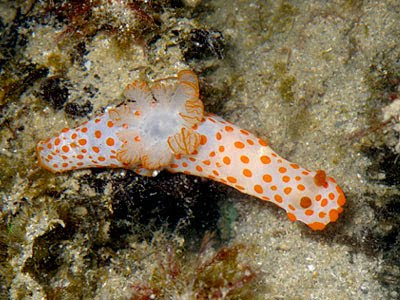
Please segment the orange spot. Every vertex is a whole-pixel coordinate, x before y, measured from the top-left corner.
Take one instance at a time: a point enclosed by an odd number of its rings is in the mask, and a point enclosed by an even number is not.
[[[77,146],[78,145],[74,142],[73,142],[70,144],[71,148],[76,148]]]
[[[302,174],[304,175],[308,175],[310,173],[307,171],[303,171]]]
[[[308,217],[309,216],[313,215],[314,211],[309,209],[310,210],[306,210],[305,213]]]
[[[233,127],[229,126],[225,126],[225,130],[228,132],[232,132],[234,130]]]
[[[215,151],[211,151],[209,154],[210,157],[214,157],[216,155]]]
[[[134,114],[136,116],[140,116],[140,111],[138,110],[136,110]]]
[[[237,179],[235,177],[229,176],[228,175],[227,180],[231,183],[236,183],[237,181]]]
[[[238,141],[237,140],[234,144],[235,147],[239,149],[243,149],[245,146],[242,142]]]
[[[248,162],[249,164],[249,159],[246,155],[242,155],[240,158],[240,159],[242,162],[247,164]]]
[[[271,159],[267,156],[261,156],[260,159],[263,164],[269,164],[271,161]]]
[[[82,146],[86,145],[87,141],[86,139],[80,139],[79,138],[78,143]]]
[[[270,201],[270,198],[266,196],[261,196],[262,199],[266,201]]]
[[[110,128],[114,126],[113,122],[112,121],[108,121],[107,124],[108,127]]]
[[[283,176],[282,179],[282,181],[286,183],[290,181],[290,177],[288,176]]]
[[[50,143],[48,143],[47,146],[48,149],[51,149],[52,148],[52,144]]]
[[[245,130],[242,130],[241,128],[240,132],[245,135],[249,135],[249,132]]]
[[[198,172],[202,172],[203,170],[204,169],[200,166],[198,165],[197,164],[196,169]]]
[[[304,191],[305,190],[305,186],[301,184],[299,184],[298,186],[297,184],[297,189],[301,191]]]
[[[329,211],[329,217],[331,222],[335,222],[338,218],[339,214],[337,210],[333,209]]]
[[[301,179],[301,177],[300,176],[296,176],[295,179],[296,181],[300,181]]]
[[[328,203],[327,199],[323,198],[325,199],[322,199],[321,203],[321,207],[325,207]]]
[[[291,213],[287,213],[287,218],[288,216],[289,220],[293,222],[297,220],[296,216],[295,215]]]
[[[208,166],[211,164],[210,160],[204,160],[202,163]]]
[[[325,228],[325,224],[324,224],[320,222],[312,222],[314,223],[307,224],[311,229],[316,230],[323,230]]]
[[[243,175],[247,177],[252,177],[252,172],[248,169],[243,169]]]
[[[272,182],[272,176],[268,174],[264,174],[266,175],[263,175],[263,181],[267,183]]]
[[[289,195],[292,190],[292,188],[290,187],[285,187],[287,188],[283,188],[285,189],[283,190],[286,195]]]
[[[244,190],[246,189],[242,186],[240,185],[235,185],[235,188],[243,191]]]
[[[309,197],[305,196],[301,198],[300,201],[300,206],[305,209],[310,207],[312,205],[312,201]]]
[[[189,165],[185,162],[183,162],[182,165],[183,167],[187,167]]]
[[[289,165],[294,169],[299,169],[299,166],[296,164],[293,163]]]
[[[217,132],[216,137],[217,140],[221,140],[222,136],[220,132]]]
[[[180,167],[176,164],[170,164],[170,167],[173,168],[177,168]]]
[[[100,148],[96,146],[93,146],[92,149],[95,153],[99,153],[100,152]]]
[[[261,146],[267,146],[267,144],[264,140],[260,139],[258,141]]]
[[[212,171],[214,175],[219,176],[219,172],[215,170]]]
[[[333,193],[329,193],[328,196],[329,199],[332,200],[336,197],[335,196]]]
[[[55,168],[58,168],[58,164],[53,164],[54,169]]]
[[[77,136],[76,132],[75,134],[74,132],[71,136],[72,139],[75,139]]]
[[[200,139],[200,143],[201,145],[205,145],[207,142],[207,137],[205,135],[201,135]]]
[[[47,157],[50,161],[53,157],[53,156],[49,154]]]
[[[85,133],[89,130],[87,129],[89,128],[85,127],[80,130],[84,133]]]
[[[64,128],[60,131],[64,133],[65,133],[69,131],[69,128]]]
[[[87,153],[87,150],[86,149],[82,149],[81,152],[83,153]]]
[[[289,203],[288,208],[294,211],[296,210],[294,206],[290,204]]]
[[[263,193],[263,189],[261,185],[254,185],[254,191],[260,194]]]
[[[191,157],[189,157],[189,160],[193,162],[197,161],[196,160],[195,158]]]
[[[62,166],[64,168],[66,168],[68,165],[68,163],[63,163]]]
[[[214,123],[216,123],[216,122],[213,118],[209,117],[208,116],[208,120],[209,120]]]
[[[280,195],[276,194],[275,196],[274,194],[274,198],[278,203],[282,203],[283,201],[283,199]]]
[[[225,149],[224,146],[220,145],[222,146],[219,146],[219,152],[224,152]]]
[[[111,147],[112,145],[113,147],[115,143],[114,139],[109,137],[108,139],[107,137],[106,144]]]
[[[231,163],[231,159],[227,156],[226,155],[223,159],[223,162],[227,165],[229,165]]]
[[[77,165],[79,166],[83,166],[85,164],[82,162],[78,162]]]
[[[99,156],[98,159],[100,161],[104,161],[107,159],[105,157],[101,156]]]
[[[314,183],[318,186],[324,186],[322,185],[326,184],[326,173],[322,170],[317,170],[315,175],[314,176]]]
[[[62,145],[62,151],[65,152],[69,152],[70,148],[68,146],[64,145],[63,147]]]
[[[78,159],[82,159],[85,157],[81,154],[78,154],[77,157]]]
[[[249,145],[254,145],[254,141],[250,139],[248,139],[246,140]]]
[[[99,118],[95,119],[95,123],[99,123],[101,120],[102,119],[97,119]]]
[[[322,197],[321,193],[320,195],[319,193],[315,198],[316,201],[320,201]]]
[[[101,131],[97,130],[96,130],[94,134],[96,138],[99,138],[97,139],[101,138],[102,134]]]
[[[277,186],[274,185],[270,187],[271,190],[276,191],[277,190]]]
[[[339,194],[338,203],[339,206],[343,206],[346,202],[346,200],[344,194],[340,188],[340,187],[337,186],[336,189]]]
[[[321,212],[318,214],[319,218],[323,219],[326,215],[326,213],[325,212]]]
[[[287,170],[285,167],[281,167],[277,170],[281,173],[285,173]]]

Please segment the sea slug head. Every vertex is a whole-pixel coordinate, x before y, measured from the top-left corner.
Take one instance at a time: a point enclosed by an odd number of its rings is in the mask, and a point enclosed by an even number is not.
[[[180,71],[174,84],[155,83],[151,88],[144,82],[134,82],[127,86],[124,94],[127,99],[127,104],[108,110],[109,118],[122,129],[116,133],[123,145],[116,155],[118,159],[128,166],[135,167],[139,166],[146,169],[153,170],[161,169],[169,164],[174,156],[192,154],[196,151],[200,143],[200,135],[193,130],[203,119],[204,109],[203,104],[199,97],[199,85],[197,76],[192,71]]]

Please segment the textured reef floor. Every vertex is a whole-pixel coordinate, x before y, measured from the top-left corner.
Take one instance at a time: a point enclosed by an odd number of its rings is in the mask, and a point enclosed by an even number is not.
[[[400,4],[396,1],[272,1],[266,0],[232,1],[230,6],[220,0],[105,1],[32,1],[0,1],[0,299],[398,299],[400,295],[400,173],[399,169],[400,77]],[[36,142],[57,134],[63,127],[73,127],[103,112],[106,107],[121,104],[123,88],[134,79],[155,80],[174,75],[180,69],[190,69],[199,74],[202,98],[206,109],[268,140],[273,149],[286,158],[312,170],[324,169],[342,186],[347,198],[345,209],[338,221],[321,232],[313,232],[303,224],[289,222],[282,210],[219,184],[200,178],[163,172],[155,178],[142,177],[125,170],[90,169],[55,175],[38,167],[35,151]]]

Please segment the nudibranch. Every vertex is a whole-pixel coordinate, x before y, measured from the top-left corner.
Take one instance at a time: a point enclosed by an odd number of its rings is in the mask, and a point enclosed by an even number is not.
[[[65,128],[59,135],[36,144],[39,164],[44,168],[52,172],[63,172],[76,169],[105,167],[130,169],[141,175],[156,176],[161,169],[209,178],[233,187],[241,192],[272,202],[286,210],[287,215],[291,221],[302,221],[314,230],[323,230],[328,223],[336,221],[346,201],[344,194],[333,178],[328,176],[323,170],[310,171],[286,160],[274,152],[264,140],[213,114],[205,114],[203,104],[199,97],[199,83],[197,77],[192,71],[180,71],[172,84],[156,83],[149,87],[148,83],[136,81],[128,85],[124,93],[126,100],[125,104],[112,108],[108,108],[104,113],[74,129]]]

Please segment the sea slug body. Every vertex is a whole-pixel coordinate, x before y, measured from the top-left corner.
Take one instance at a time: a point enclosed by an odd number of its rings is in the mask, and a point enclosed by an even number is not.
[[[179,172],[208,178],[231,186],[242,192],[276,204],[286,210],[289,219],[302,221],[314,230],[323,230],[328,223],[336,221],[346,200],[342,191],[333,178],[328,176],[321,169],[315,172],[307,170],[282,158],[271,149],[265,141],[219,117],[211,114],[204,114],[203,104],[199,97],[199,86],[197,77],[192,71],[179,71],[175,84],[166,85],[159,82],[150,88],[145,82],[134,82],[125,89],[126,104],[106,110],[103,114],[74,129],[64,128],[59,136],[37,143],[37,152],[39,163],[43,168],[53,172],[63,172],[76,169],[105,167],[130,169],[141,175],[152,176],[164,168],[173,173]]]

